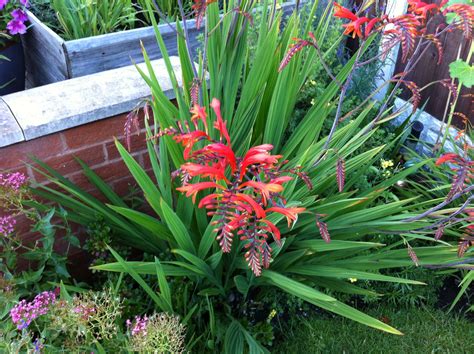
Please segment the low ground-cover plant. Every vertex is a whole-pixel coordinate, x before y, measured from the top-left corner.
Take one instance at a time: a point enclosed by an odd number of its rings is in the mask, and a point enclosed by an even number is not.
[[[1,342],[0,348],[8,352],[76,352],[80,351],[105,352],[141,352],[182,353],[184,349],[184,335],[186,330],[177,317],[161,313],[154,313],[149,316],[145,315],[126,320],[122,319],[123,307],[123,299],[117,295],[114,289],[106,288],[99,292],[83,291],[77,295],[71,296],[63,285],[52,291],[45,291],[35,296],[31,301],[23,300],[18,303],[10,310],[8,319],[2,322]]]
[[[71,246],[79,246],[79,241],[70,228],[67,218],[67,213],[64,209],[44,208],[42,213],[26,206],[30,203],[34,203],[34,199],[29,188],[27,177],[19,172],[0,174],[0,209],[1,213],[0,220],[0,276],[5,285],[2,289],[7,291],[12,290],[20,297],[28,296],[32,292],[43,290],[41,286],[49,287],[46,283],[69,279],[70,275],[67,269],[67,255]],[[31,223],[31,231],[36,232],[41,236],[36,239],[25,240],[20,233],[15,231],[18,216],[26,217]],[[65,254],[58,253],[54,247],[56,240],[60,236],[66,247]],[[52,220],[55,214],[61,222],[59,223]]]

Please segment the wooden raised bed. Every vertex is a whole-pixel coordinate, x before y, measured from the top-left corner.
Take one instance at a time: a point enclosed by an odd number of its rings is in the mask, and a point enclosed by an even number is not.
[[[138,63],[143,62],[143,56],[141,50],[140,41],[143,43],[151,59],[158,59],[162,56],[156,41],[153,27],[147,27],[74,40],[66,41],[40,21],[36,16],[29,12],[27,12],[32,26],[22,38],[25,54],[26,76],[27,87],[34,87],[130,65],[134,62]],[[178,55],[176,33],[166,24],[162,24],[159,28],[170,55]],[[194,20],[188,20],[188,28],[193,50],[199,46],[199,42],[196,38],[200,32],[196,29]]]
[[[151,59],[160,59],[162,56],[156,41],[153,27],[147,27],[74,40],[66,41],[40,21],[36,16],[28,12],[29,19],[32,25],[26,35],[22,36],[22,41],[25,53],[26,79],[27,87],[34,87],[130,65],[134,62],[138,63],[143,62],[143,56],[141,50],[140,42],[143,42],[148,54]],[[170,55],[178,55],[176,33],[167,23],[158,26]],[[199,31],[195,26],[195,20],[191,19],[187,21],[190,40],[193,53],[200,45],[197,36],[204,31],[203,25]],[[281,9],[285,15],[291,14],[295,6],[295,0],[282,4]],[[171,26],[176,27],[173,22]]]

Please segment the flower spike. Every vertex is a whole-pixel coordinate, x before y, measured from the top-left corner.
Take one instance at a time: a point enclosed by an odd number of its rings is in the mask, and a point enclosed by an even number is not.
[[[256,276],[260,275],[263,268],[268,268],[271,262],[272,247],[270,245],[270,239],[280,246],[281,233],[278,227],[267,218],[276,213],[286,217],[289,227],[297,221],[298,215],[307,209],[300,207],[286,207],[286,201],[282,195],[285,183],[297,176],[310,183],[309,177],[298,168],[283,169],[287,161],[282,161],[282,155],[271,155],[272,145],[264,144],[250,148],[242,157],[237,157],[232,148],[230,135],[221,114],[220,103],[217,99],[213,99],[211,105],[217,118],[212,126],[219,134],[219,141],[213,140],[207,131],[198,130],[199,119],[205,124],[207,117],[204,107],[195,104],[191,110],[193,126],[196,130],[192,131],[186,123],[178,122],[178,129],[172,128],[165,129],[159,134],[172,136],[174,140],[184,146],[183,158],[187,161],[173,174],[182,176],[182,186],[177,189],[195,202],[200,191],[210,191],[209,195],[203,195],[197,207],[206,209],[208,215],[213,217],[213,225],[219,245],[224,253],[230,252],[235,235],[240,239],[245,250],[245,258],[250,268]],[[194,150],[194,146],[199,142],[205,144],[202,148]],[[199,178],[199,182],[191,182],[194,177]]]

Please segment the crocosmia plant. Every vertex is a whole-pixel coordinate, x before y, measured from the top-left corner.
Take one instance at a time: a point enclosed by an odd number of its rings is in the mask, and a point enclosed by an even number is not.
[[[284,184],[299,176],[311,188],[310,179],[298,168],[285,168],[286,162],[281,155],[273,155],[269,152],[274,148],[269,143],[250,148],[243,157],[239,157],[234,153],[226,124],[222,117],[219,100],[213,98],[211,105],[217,118],[213,126],[219,137],[215,141],[211,136],[207,123],[207,114],[204,107],[195,104],[191,111],[193,115],[191,119],[195,129],[178,124],[178,129],[172,128],[165,129],[158,135],[169,135],[184,147],[183,157],[186,161],[173,175],[181,175],[182,186],[176,189],[196,201],[199,191],[212,190],[200,200],[199,207],[208,209],[208,215],[213,216],[213,223],[219,244],[224,253],[230,253],[234,236],[237,235],[244,243],[246,261],[256,276],[260,276],[262,267],[269,268],[272,250],[267,239],[271,236],[276,243],[280,244],[281,233],[273,220],[279,220],[273,215],[286,217],[290,228],[297,220],[299,214],[307,210],[302,207],[288,207],[283,194]],[[318,217],[317,222],[318,226],[325,229],[325,225]],[[194,149],[201,141],[206,143],[202,148]],[[193,178],[199,178],[199,182],[191,183]],[[330,240],[327,232],[322,234],[326,236],[326,241]],[[198,129],[200,121],[204,130]]]
[[[28,17],[25,11],[29,4],[29,0],[0,0],[0,31],[5,32],[13,36],[26,33],[27,29],[26,21],[28,21]]]

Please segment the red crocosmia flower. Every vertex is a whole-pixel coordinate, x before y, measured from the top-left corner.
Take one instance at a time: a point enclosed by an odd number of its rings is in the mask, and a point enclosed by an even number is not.
[[[220,132],[221,138],[222,139],[223,136],[226,140],[228,145],[232,144],[231,143],[230,137],[225,123],[222,118],[220,107],[220,101],[214,98],[211,103],[211,106],[216,114],[217,120],[214,125],[215,128]]]
[[[455,153],[447,153],[439,157],[435,164],[438,166],[442,164],[447,163],[452,164],[448,167],[454,172],[451,183],[451,189],[445,199],[449,200],[459,193],[463,193],[463,189],[471,185],[474,178],[474,161],[471,161]],[[465,154],[467,151],[468,147],[466,146]]]
[[[185,147],[183,155],[185,159],[189,159],[190,153],[195,144],[199,141],[204,139],[208,139],[208,135],[205,132],[198,130],[192,132],[184,134],[174,136],[173,138],[176,142],[180,143]]]
[[[359,17],[361,18],[356,18],[358,19],[342,26],[346,28],[346,29],[344,33],[346,35],[351,35],[351,33],[354,39],[357,35],[359,38],[363,38],[364,36],[362,33],[362,25],[365,23],[369,22],[369,19],[366,17]]]
[[[293,177],[287,176],[282,176],[271,180],[271,183],[278,184],[282,184],[290,181],[293,180]]]
[[[260,204],[255,201],[252,197],[246,194],[238,193],[236,195],[237,199],[239,199],[249,204],[252,208],[258,218],[264,218],[266,217],[266,213],[265,211]]]
[[[383,21],[379,18],[374,18],[370,20],[366,26],[365,31],[365,37],[369,37],[372,32],[372,31],[377,23]]]
[[[257,146],[256,146],[249,149],[247,153],[245,155],[243,160],[245,161],[254,156],[258,154],[265,154],[269,155],[269,151],[270,151],[273,149],[273,145],[269,144],[265,144]]]
[[[263,202],[264,205],[267,205],[267,201],[270,197],[270,193],[278,193],[283,191],[283,186],[279,184],[271,183],[266,184],[266,183],[254,181],[249,181],[242,184],[241,184],[239,188],[250,187],[251,187],[258,190],[262,194]]]
[[[209,177],[213,178],[217,180],[226,180],[224,168],[220,164],[216,164],[213,166],[207,166],[194,163],[186,163],[181,166],[182,170],[186,172],[193,177],[198,176],[205,177]]]
[[[241,171],[246,170],[244,169],[250,165],[260,163],[258,164],[272,165],[278,163],[279,159],[283,156],[281,155],[269,155],[271,154],[264,152],[266,153],[262,153],[252,154],[251,156],[244,158],[244,160],[242,163],[242,167]]]
[[[270,155],[269,151],[273,149],[273,145],[267,144],[257,146],[250,149],[245,156],[241,164],[240,174],[240,179],[243,179],[246,173],[247,167],[254,164],[261,164],[270,166],[277,163],[282,156],[280,155]]]
[[[362,32],[362,26],[366,23],[370,21],[367,17],[359,17],[348,9],[344,7],[337,3],[334,3],[335,10],[334,15],[336,17],[349,20],[351,21],[347,24],[342,25],[346,28],[344,34],[347,35],[353,34],[352,35],[354,39],[357,36],[362,39],[364,36]]]
[[[359,18],[353,12],[339,4],[335,2],[334,3],[334,7],[335,9],[334,16],[339,18],[348,19],[351,21],[355,21]]]
[[[468,216],[467,220],[471,222],[467,227],[467,229],[472,230],[474,231],[474,211],[468,210],[470,211],[467,211]]]
[[[190,113],[192,113],[191,119],[197,130],[197,124],[196,122],[198,119],[202,121],[205,127],[206,134],[208,131],[207,120],[207,115],[204,107],[202,107],[197,104],[196,103],[190,111]]]
[[[192,156],[199,157],[210,157],[217,156],[223,158],[227,161],[231,168],[232,172],[234,172],[236,168],[236,158],[234,153],[232,149],[228,146],[221,143],[214,143],[208,145],[201,149],[196,151]]]
[[[272,233],[274,238],[278,245],[281,245],[281,235],[280,231],[273,223],[266,219],[262,219],[261,222],[265,223],[268,227],[268,229],[266,229]]]
[[[438,158],[437,162],[436,160],[436,165],[438,166],[442,164],[450,162],[454,162],[460,159],[462,159],[460,156],[454,153],[447,153]]]
[[[433,10],[439,10],[439,8],[437,4],[429,4],[419,0],[409,0],[408,3],[409,3],[409,7],[408,11],[412,12],[415,14],[419,15],[421,18],[426,19],[428,12],[432,11]]]
[[[279,213],[283,215],[287,218],[288,226],[290,228],[292,224],[296,222],[298,218],[298,214],[299,214],[305,211],[307,209],[300,207],[295,207],[285,208],[277,207],[273,207],[268,209],[267,208],[267,212],[273,211],[274,212]]]
[[[219,193],[213,193],[203,197],[199,203],[199,208],[214,208],[217,204],[219,199],[223,197],[223,194]]]
[[[183,154],[186,161],[172,176],[182,175],[183,185],[177,189],[195,202],[199,191],[209,190],[210,194],[203,196],[197,207],[207,209],[207,214],[213,218],[212,224],[219,244],[224,253],[230,252],[236,234],[245,250],[244,257],[255,275],[260,276],[262,267],[268,268],[270,264],[272,248],[269,243],[271,238],[280,245],[281,233],[277,226],[266,218],[268,213],[279,213],[285,216],[289,222],[295,222],[299,213],[305,210],[304,208],[285,208],[286,201],[282,194],[284,190],[283,184],[293,179],[291,175],[299,177],[307,183],[310,179],[305,173],[300,171],[300,167],[284,169],[285,161],[280,161],[282,155],[270,155],[273,145],[265,144],[250,148],[243,157],[237,157],[231,146],[231,140],[220,110],[220,102],[214,98],[211,105],[216,115],[216,120],[212,126],[220,134],[220,141],[215,141],[206,133],[200,130],[190,131],[188,124],[178,122],[178,128],[166,128],[159,132],[158,137],[166,135],[173,136],[174,140],[186,147]],[[191,112],[195,115],[190,119],[194,122],[205,117],[205,109],[196,105]],[[209,140],[204,147],[193,151],[196,142]],[[192,183],[194,177],[200,178],[200,182]],[[193,125],[197,130],[197,123]]]
[[[180,187],[176,189],[181,192],[185,192],[187,197],[192,196],[193,200],[193,203],[195,203],[196,196],[198,192],[207,189],[211,188],[224,189],[224,188],[216,183],[212,182],[200,182],[202,183],[190,184]]]

